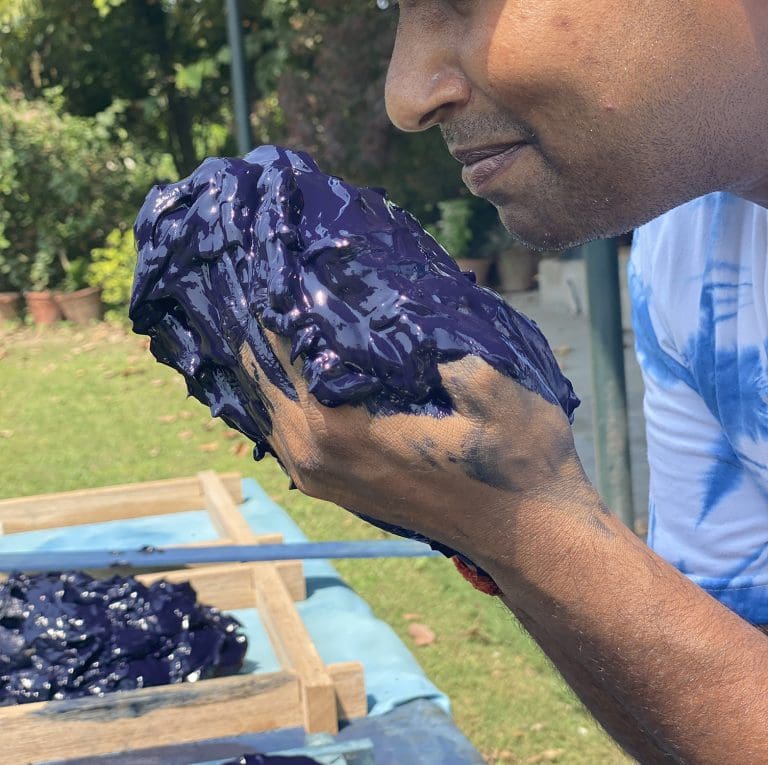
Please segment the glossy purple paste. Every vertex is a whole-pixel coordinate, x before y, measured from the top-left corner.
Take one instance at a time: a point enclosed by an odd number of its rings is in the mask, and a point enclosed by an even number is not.
[[[97,581],[81,571],[30,575],[15,573],[0,585],[0,706],[92,695],[179,682],[235,672],[241,667],[247,646],[246,636],[238,632],[239,622],[211,607],[197,604],[195,592],[188,583],[171,584],[162,580],[147,587],[130,576]]]
[[[266,144],[242,158],[208,158],[191,176],[177,183],[153,187],[142,207],[135,227],[139,255],[130,310],[135,332],[149,335],[154,356],[184,374],[191,394],[210,406],[212,413],[254,440],[256,459],[271,451],[267,438],[271,432],[270,409],[260,386],[260,372],[292,399],[297,393],[264,336],[263,327],[287,339],[293,360],[299,358],[310,390],[324,406],[359,405],[378,415],[402,412],[439,417],[452,413],[452,401],[442,382],[438,365],[470,355],[479,356],[495,369],[564,410],[570,420],[579,402],[538,327],[490,290],[476,286],[473,274],[464,273],[410,214],[390,202],[382,190],[356,187],[321,172],[309,155]],[[468,460],[469,476],[493,483],[501,478]],[[247,344],[261,369],[254,376],[241,361],[241,350]],[[409,530],[383,526],[411,537]]]

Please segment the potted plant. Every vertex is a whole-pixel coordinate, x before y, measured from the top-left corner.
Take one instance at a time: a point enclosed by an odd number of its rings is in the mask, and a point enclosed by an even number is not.
[[[29,283],[30,289],[23,292],[28,312],[36,325],[49,325],[58,321],[63,317],[51,287],[56,281],[58,264],[52,250],[45,248],[37,252],[32,262],[29,274]]]
[[[55,293],[55,299],[65,318],[75,324],[84,325],[94,321],[100,321],[103,317],[103,306],[101,298],[101,287],[89,285],[87,279],[89,268],[89,262],[84,256],[70,260],[62,256],[62,264],[64,271],[64,279],[62,283],[62,290]]]
[[[26,273],[26,263],[8,255],[7,251],[0,250],[0,321],[11,321],[21,318],[21,293],[20,289],[24,281]]]
[[[89,284],[102,288],[102,300],[106,305],[108,318],[125,318],[130,300],[137,255],[132,226],[126,223],[115,228],[108,234],[102,246],[92,249],[90,253],[90,262],[86,278]]]
[[[435,224],[427,226],[426,229],[435,239],[454,259],[462,271],[470,271],[474,273],[479,285],[487,285],[492,259],[472,246],[473,240],[473,233],[470,225],[473,213],[470,198],[456,198],[442,201],[438,203],[439,217]]]
[[[509,234],[501,225],[497,224],[489,233],[485,242],[483,249],[492,255],[495,263],[500,292],[510,292],[528,290],[534,287],[540,259],[540,254],[526,247]]]
[[[3,279],[0,274],[0,321],[12,321],[20,318],[21,313],[21,293],[13,289],[11,284]]]

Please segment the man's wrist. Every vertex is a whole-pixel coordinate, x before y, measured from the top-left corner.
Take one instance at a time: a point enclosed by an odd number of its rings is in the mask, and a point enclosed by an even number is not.
[[[613,556],[617,536],[627,536],[636,544],[641,544],[605,506],[596,490],[585,480],[568,484],[561,482],[533,498],[514,497],[514,504],[499,520],[496,532],[489,536],[473,560],[492,576],[506,596],[520,600],[523,606],[529,598],[533,604],[539,603],[543,594],[548,593],[555,598],[562,587],[567,588],[573,577],[583,575],[583,567],[593,565],[601,555]]]

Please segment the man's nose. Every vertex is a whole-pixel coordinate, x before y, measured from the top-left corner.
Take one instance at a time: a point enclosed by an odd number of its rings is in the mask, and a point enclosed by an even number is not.
[[[425,30],[408,30],[402,24],[398,31],[386,79],[385,98],[388,115],[395,126],[404,131],[421,131],[445,121],[469,101],[471,90],[469,82],[462,70],[454,53],[457,43],[441,44],[439,40],[430,39]]]

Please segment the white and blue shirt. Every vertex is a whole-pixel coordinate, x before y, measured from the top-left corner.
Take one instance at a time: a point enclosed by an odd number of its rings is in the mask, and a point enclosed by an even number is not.
[[[634,240],[629,275],[636,348],[644,378],[650,486],[648,543],[654,550],[716,598],[755,625],[768,623],[768,210],[726,193],[704,196],[671,211],[637,230]]]

